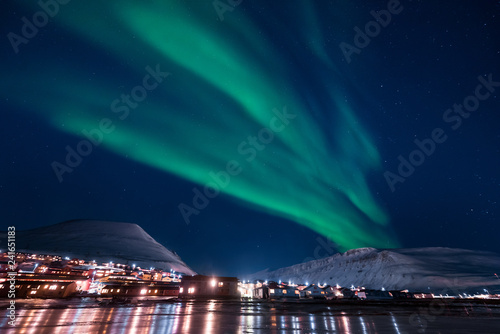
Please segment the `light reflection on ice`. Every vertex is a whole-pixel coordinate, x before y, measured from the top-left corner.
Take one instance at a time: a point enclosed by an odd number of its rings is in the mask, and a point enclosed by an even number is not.
[[[393,334],[412,333],[420,328],[411,327],[409,319],[411,312],[404,314],[400,312],[383,314],[365,309],[361,311],[330,309],[320,304],[308,305],[293,304],[247,303],[220,301],[191,302],[143,302],[132,305],[120,305],[100,307],[95,303],[85,303],[64,308],[57,304],[47,304],[50,308],[42,308],[43,303],[31,304],[31,308],[15,310],[18,322],[16,328],[1,332],[20,334],[67,334],[81,334],[104,333],[108,334],[157,333],[203,333],[207,334],[228,333],[325,333],[346,334],[351,333],[374,334]],[[447,328],[461,319],[456,317],[453,323],[446,316],[435,320],[430,326]],[[475,324],[479,322],[472,321],[453,325],[462,333],[471,333],[466,324]],[[4,319],[0,320],[1,328],[7,328],[5,308],[0,308],[0,314]],[[498,321],[499,316],[491,318]],[[484,319],[478,323],[484,324]]]
[[[208,311],[210,311],[205,314],[205,329],[204,333],[206,334],[210,334],[215,333],[214,329],[214,325],[215,315],[213,312],[213,311],[215,308],[215,302],[213,301],[211,301],[208,306]]]
[[[360,323],[362,328],[363,334],[368,334],[365,323],[364,318],[361,316],[359,319]]]
[[[397,334],[401,334],[399,330],[399,327],[393,314],[391,312],[391,317],[392,323],[395,329]]]

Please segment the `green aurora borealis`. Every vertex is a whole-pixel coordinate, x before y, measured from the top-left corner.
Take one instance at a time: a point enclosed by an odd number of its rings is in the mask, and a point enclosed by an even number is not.
[[[383,248],[400,246],[390,230],[389,218],[372,194],[367,183],[367,176],[380,169],[380,158],[375,144],[358,116],[363,112],[353,109],[346,96],[340,76],[323,45],[321,31],[316,26],[315,10],[307,1],[303,1],[303,8],[292,9],[304,20],[289,28],[286,38],[290,44],[295,37],[310,41],[308,57],[302,57],[312,63],[310,76],[301,83],[289,61],[294,58],[288,50],[276,47],[253,20],[239,7],[225,14],[226,20],[219,22],[209,0],[206,5],[184,7],[177,1],[142,4],[136,1],[128,1],[100,4],[107,17],[89,20],[95,7],[74,1],[50,22],[81,37],[81,42],[117,61],[116,74],[96,70],[91,78],[88,73],[93,72],[86,63],[52,58],[18,71],[35,78],[20,85],[10,84],[2,89],[12,97],[9,102],[38,113],[58,130],[83,138],[82,131],[96,128],[103,117],[111,118],[116,129],[104,137],[101,147],[203,186],[210,181],[209,172],[223,170],[230,159],[240,161],[243,171],[232,179],[223,192],[252,207],[303,225],[333,240],[341,250],[369,246]],[[112,102],[142,82],[146,65],[154,68],[156,64],[170,75],[122,120],[109,108]],[[268,125],[274,110],[286,108],[295,118],[249,163],[238,152],[238,145]],[[44,78],[58,76],[65,80],[48,82],[41,88],[39,83]],[[34,103],[22,93],[36,91],[39,95]],[[64,161],[64,146],[75,143],[61,143],[61,155],[54,160]],[[179,198],[179,203],[167,203],[175,207],[181,202],[190,203],[191,198]],[[317,86],[302,89],[312,78]],[[192,221],[204,221],[203,212]],[[326,119],[320,115],[325,112],[334,116]],[[76,168],[71,175],[85,172]]]

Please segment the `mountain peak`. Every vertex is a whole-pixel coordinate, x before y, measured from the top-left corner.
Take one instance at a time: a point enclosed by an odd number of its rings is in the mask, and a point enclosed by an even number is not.
[[[20,251],[51,254],[79,258],[101,262],[113,261],[118,263],[131,264],[145,268],[152,267],[166,269],[172,269],[176,271],[191,275],[196,273],[184,263],[178,255],[161,245],[137,224],[130,223],[83,219],[77,219],[24,231],[16,231],[16,248]]]

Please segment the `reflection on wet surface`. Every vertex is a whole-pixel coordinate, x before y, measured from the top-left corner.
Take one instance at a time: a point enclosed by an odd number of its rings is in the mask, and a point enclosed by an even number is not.
[[[495,333],[500,326],[500,315],[498,309],[480,313],[472,318],[461,313],[432,316],[415,308],[407,310],[371,308],[352,308],[332,307],[326,304],[290,304],[258,302],[248,303],[221,301],[207,301],[203,302],[163,302],[107,307],[100,307],[90,302],[74,303],[70,305],[51,305],[40,303],[16,310],[17,324],[15,329],[9,327],[3,310],[0,326],[6,333],[34,334],[45,333],[118,333],[122,334],[133,333],[294,333],[354,333],[371,334],[391,333],[395,334],[412,333]]]

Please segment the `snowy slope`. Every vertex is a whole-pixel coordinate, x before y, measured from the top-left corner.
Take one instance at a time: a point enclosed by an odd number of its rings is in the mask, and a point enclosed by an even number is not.
[[[24,231],[16,231],[16,247],[18,251],[28,251],[36,253],[52,254],[56,255],[81,258],[87,260],[95,260],[99,262],[110,262],[132,264],[145,268],[155,267],[169,270],[170,269],[191,275],[196,273],[184,263],[178,255],[172,252],[157,242],[137,224],[91,220],[74,220],[57,224]],[[5,240],[1,240],[2,248],[5,248]]]
[[[244,279],[255,279],[291,281],[299,283],[320,283],[337,284],[348,287],[352,285],[375,289],[404,289],[424,291],[447,288],[481,292],[483,288],[498,290],[500,286],[500,280],[494,276],[494,272],[500,274],[500,255],[494,253],[468,250],[434,247],[427,248],[379,250],[372,248],[363,248],[351,250],[344,253],[272,271],[265,270],[254,274],[245,276]]]

